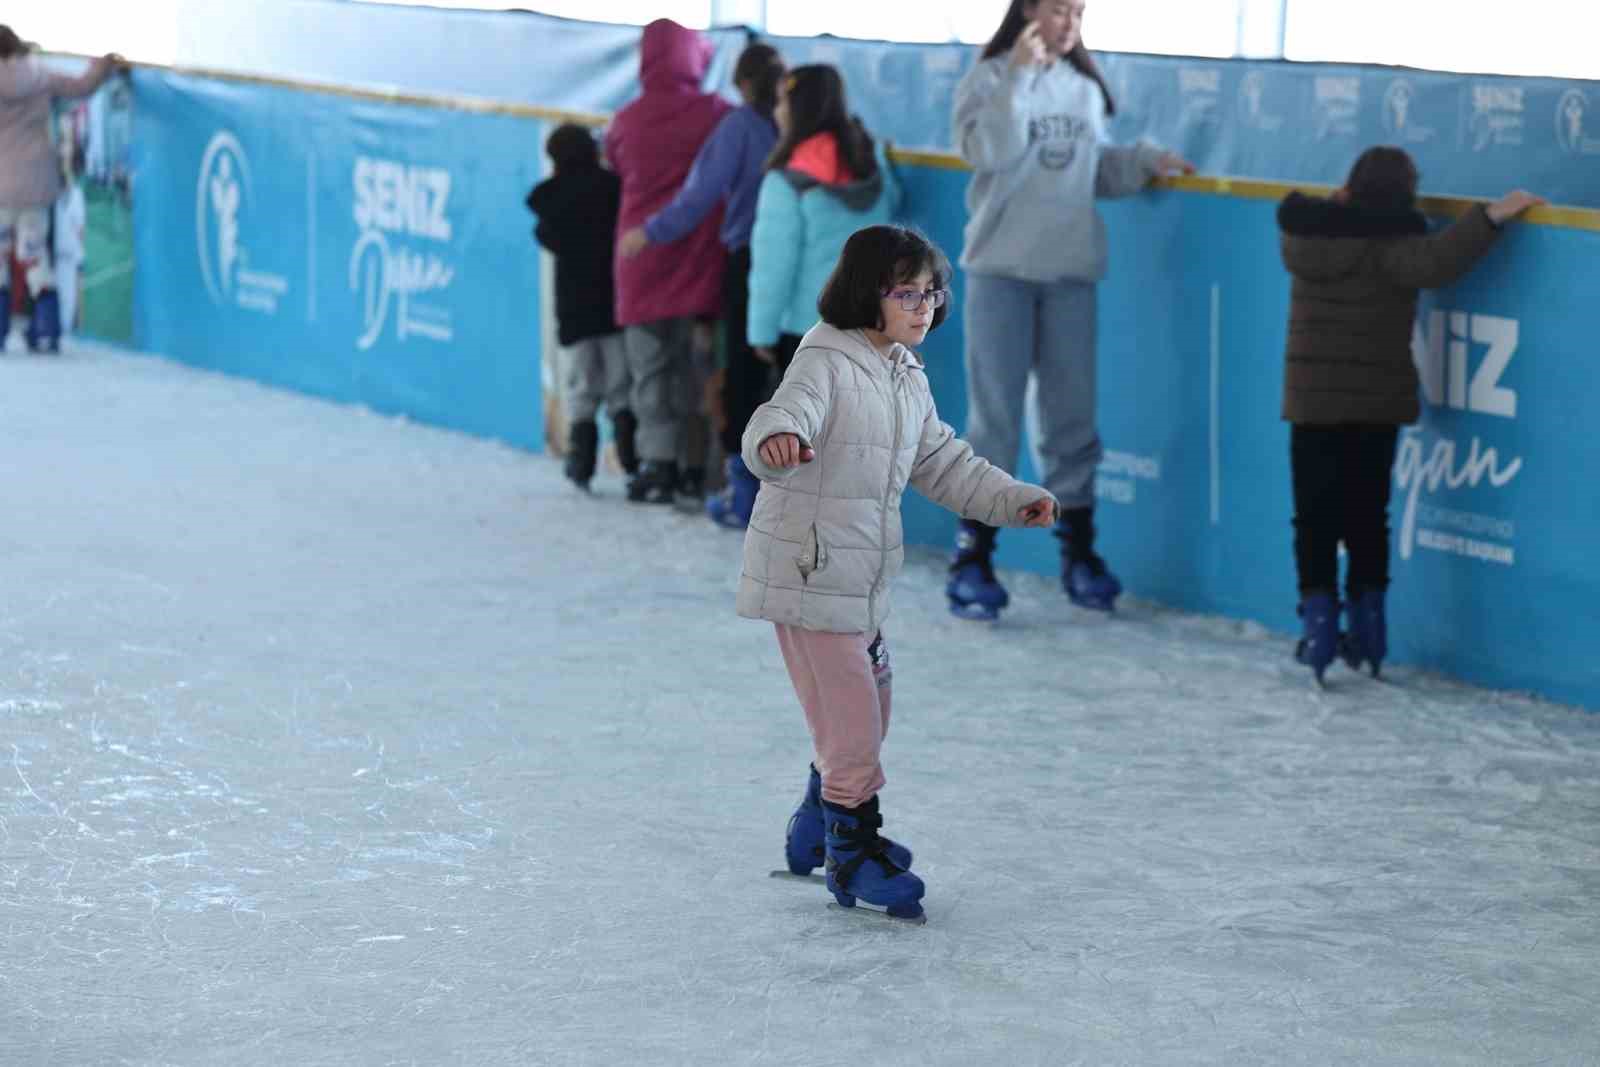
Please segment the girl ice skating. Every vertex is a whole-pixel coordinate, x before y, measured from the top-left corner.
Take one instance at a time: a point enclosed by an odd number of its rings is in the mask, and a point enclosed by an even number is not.
[[[762,481],[746,536],[737,607],[740,615],[771,621],[814,741],[815,760],[803,800],[788,824],[786,851],[790,872],[805,874],[823,863],[828,888],[843,907],[862,899],[900,918],[921,918],[924,883],[910,871],[911,852],[880,836],[879,792],[885,781],[879,757],[890,714],[890,662],[881,626],[889,611],[889,586],[903,563],[900,497],[908,484],[963,517],[992,525],[1047,526],[1055,519],[1055,501],[1044,489],[1019,482],[981,458],[938,417],[921,361],[912,349],[946,318],[951,267],[940,252],[917,233],[884,224],[851,235],[817,305],[822,321],[807,332],[775,397],[755,411],[742,441],[744,463]]]

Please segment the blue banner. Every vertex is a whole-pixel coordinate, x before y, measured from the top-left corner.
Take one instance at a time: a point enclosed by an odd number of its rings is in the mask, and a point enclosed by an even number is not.
[[[139,72],[136,144],[140,195],[134,224],[139,263],[136,329],[140,347],[189,362],[535,447],[541,441],[538,332],[539,276],[525,196],[537,173],[541,127],[526,120],[366,103],[334,96]]]
[[[1449,74],[1343,65],[1142,56],[1107,53],[1098,56],[1117,103],[1113,137],[1126,142],[1145,137],[1185,154],[1204,174],[1332,185],[1340,183],[1357,155],[1372,144],[1400,144],[1417,159],[1428,194],[1444,196],[1496,197],[1516,186],[1534,189],[1555,203],[1600,208],[1600,82]],[[852,106],[872,130],[903,148],[954,152],[951,118],[956,87],[981,53],[977,46],[896,44],[828,38],[779,38],[775,42],[791,64],[829,62],[844,73]]]

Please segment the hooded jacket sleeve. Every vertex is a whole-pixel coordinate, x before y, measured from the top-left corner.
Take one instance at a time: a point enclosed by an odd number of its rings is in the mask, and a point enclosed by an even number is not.
[[[981,62],[964,77],[957,89],[954,111],[954,141],[963,159],[976,170],[1007,170],[1020,165],[1029,149],[1028,111],[1025,97],[1029,73],[1003,60],[997,63]]]
[[[931,397],[910,479],[911,485],[933,502],[966,518],[994,526],[1019,526],[1018,512],[1031,503],[1051,496],[1045,489],[1018,481],[1002,470],[974,454],[970,444],[956,435],[952,427],[941,421]]]
[[[760,406],[752,416],[741,439],[741,455],[749,471],[762,481],[783,481],[797,468],[775,468],[767,464],[759,454],[760,444],[775,434],[791,433],[810,446],[815,444],[831,405],[833,375],[826,353],[816,349],[802,349],[791,364],[773,398]]]
[[[1120,145],[1101,143],[1096,172],[1095,193],[1098,198],[1115,198],[1134,195],[1143,190],[1157,173],[1157,166],[1164,150],[1151,142],[1141,141],[1133,145]]]
[[[779,171],[769,171],[760,185],[751,242],[752,265],[750,271],[747,340],[752,346],[771,346],[779,340],[784,312],[790,301],[799,276],[804,238],[804,220],[801,212],[799,193]]]
[[[1493,245],[1501,233],[1490,221],[1486,209],[1479,205],[1442,231],[1422,237],[1411,237],[1382,243],[1376,253],[1379,272],[1385,279],[1400,285],[1418,288],[1433,288],[1449,284],[1466,274]]]
[[[0,100],[25,100],[41,95],[73,99],[88,96],[99,88],[111,74],[113,68],[102,60],[96,60],[81,74],[74,77],[49,70],[32,58],[0,64]]]
[[[672,243],[688,235],[733,191],[737,182],[747,130],[730,114],[724,117],[700,149],[680,190],[669,204],[658,211],[647,221],[644,228],[651,242],[657,244]]]

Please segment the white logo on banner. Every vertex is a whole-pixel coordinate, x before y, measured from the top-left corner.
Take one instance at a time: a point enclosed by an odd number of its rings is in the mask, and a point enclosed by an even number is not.
[[[1465,450],[1452,438],[1439,435],[1428,448],[1422,431],[1409,428],[1399,441],[1395,480],[1405,499],[1399,539],[1400,557],[1409,559],[1415,546],[1509,566],[1515,562],[1515,522],[1500,516],[1441,507],[1422,499],[1444,489],[1489,487],[1496,490],[1510,483],[1523,468],[1520,456],[1502,462],[1497,450],[1475,435]],[[1517,392],[1499,383],[1516,352],[1521,334],[1518,319],[1437,309],[1428,316],[1426,332],[1419,320],[1412,345],[1426,401],[1431,405],[1502,418],[1517,418]],[[1469,374],[1469,358],[1473,346],[1486,347],[1476,369]]]
[[[1432,139],[1435,135],[1434,129],[1419,124],[1414,106],[1416,95],[1415,89],[1410,81],[1401,78],[1391,81],[1385,93],[1383,111],[1383,125],[1393,139],[1400,143],[1421,143]]]
[[[356,342],[359,350],[370,349],[382,334],[392,315],[399,341],[415,335],[443,342],[453,341],[454,333],[450,309],[424,299],[430,293],[444,294],[454,280],[454,271],[434,247],[413,247],[406,239],[448,246],[454,231],[447,212],[453,179],[447,170],[358,156],[354,170],[354,221],[361,232],[349,261],[349,289],[362,295],[362,331]]]
[[[1096,472],[1095,493],[1097,498],[1120,504],[1133,504],[1136,499],[1138,481],[1160,482],[1161,478],[1161,465],[1159,457],[1138,455],[1134,453],[1106,450]]]
[[[1563,93],[1558,102],[1555,120],[1558,144],[1569,153],[1585,155],[1600,154],[1600,139],[1586,136],[1585,125],[1589,104],[1587,94],[1580,89],[1570,89]]]
[[[1361,95],[1361,79],[1357,76],[1317,76],[1314,83],[1317,138],[1322,141],[1334,137],[1353,137],[1359,135],[1359,118]]]
[[[1209,67],[1180,66],[1177,71],[1179,81],[1181,108],[1181,122],[1192,125],[1207,125],[1221,122],[1220,108],[1222,73],[1221,68]]]
[[[1474,151],[1481,152],[1493,146],[1515,147],[1523,144],[1524,114],[1524,89],[1519,86],[1496,83],[1478,83],[1468,87],[1472,106],[1468,132]]]
[[[1284,120],[1281,115],[1270,113],[1267,109],[1268,98],[1266,77],[1263,71],[1251,71],[1245,75],[1241,82],[1239,92],[1239,108],[1241,116],[1247,125],[1263,132],[1274,133],[1281,129]]]
[[[240,241],[241,217],[247,214],[252,199],[250,162],[236,136],[225,130],[214,135],[203,154],[196,191],[196,230],[199,261],[205,287],[215,303],[273,314],[290,286],[284,277],[251,268],[247,247]]]

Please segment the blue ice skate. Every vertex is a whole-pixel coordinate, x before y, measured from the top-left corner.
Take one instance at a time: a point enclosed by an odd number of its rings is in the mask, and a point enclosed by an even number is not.
[[[1061,541],[1062,563],[1062,586],[1070,601],[1077,606],[1100,611],[1112,611],[1116,600],[1123,588],[1119,580],[1107,567],[1103,559],[1094,551],[1095,531],[1092,507],[1064,508],[1053,533]]]
[[[1345,607],[1348,629],[1341,639],[1340,652],[1348,666],[1358,670],[1365,662],[1373,678],[1379,677],[1382,663],[1387,651],[1385,591],[1381,589],[1367,589],[1359,592],[1352,591]]]
[[[964,519],[958,527],[955,554],[950,565],[946,591],[952,613],[958,617],[980,621],[994,621],[1009,602],[1009,595],[993,573],[992,560],[997,530],[984,524]]]
[[[734,455],[728,458],[725,465],[726,485],[720,492],[706,499],[705,508],[708,517],[718,525],[729,529],[742,530],[748,526],[760,484],[759,480],[750,472],[740,456]]]
[[[1114,610],[1115,601],[1122,591],[1122,585],[1098,555],[1091,554],[1088,558],[1066,563],[1062,581],[1063,588],[1072,604],[1090,609],[1109,612]]]
[[[815,868],[824,864],[826,830],[822,799],[820,774],[813,764],[810,770],[806,791],[801,802],[792,815],[787,827],[785,851],[789,871],[796,876],[808,876]],[[885,845],[885,855],[901,868],[909,871],[914,855],[909,849],[887,838],[879,838]]]
[[[1296,645],[1295,660],[1311,667],[1318,683],[1322,684],[1324,672],[1336,656],[1339,644],[1339,632],[1338,625],[1340,606],[1335,597],[1326,593],[1315,593],[1303,597],[1298,609],[1303,625],[1303,636]]]
[[[10,291],[8,286],[0,286],[0,352],[4,351],[10,332],[12,308]]]
[[[35,298],[31,317],[26,330],[26,340],[30,352],[58,353],[61,330],[58,292],[53,288],[45,288]]]
[[[913,920],[923,915],[921,901],[926,888],[920,879],[894,862],[887,854],[888,843],[876,833],[882,824],[878,798],[874,797],[856,808],[844,808],[823,802],[826,823],[825,864],[827,887],[841,907],[850,908],[859,900],[885,909],[891,917]]]

